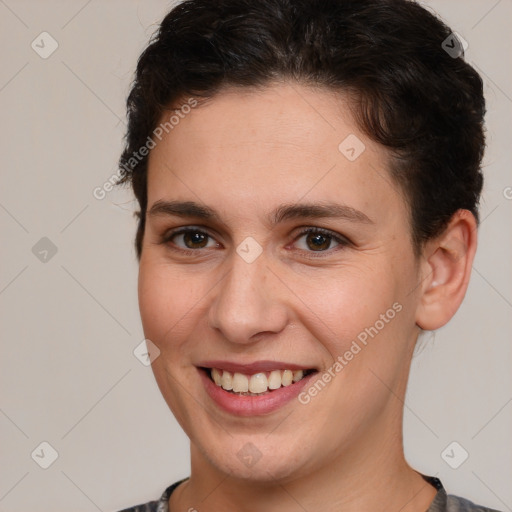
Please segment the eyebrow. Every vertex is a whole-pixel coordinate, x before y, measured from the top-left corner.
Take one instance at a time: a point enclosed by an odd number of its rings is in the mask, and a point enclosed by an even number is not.
[[[341,219],[353,222],[368,224],[373,224],[372,220],[362,212],[349,206],[335,203],[323,203],[315,204],[300,204],[282,205],[275,210],[272,215],[272,220],[275,225],[286,220],[301,218],[332,218]]]
[[[372,220],[362,212],[349,206],[335,203],[308,203],[304,204],[284,204],[275,209],[270,216],[272,226],[286,220],[297,219],[326,218],[332,218],[341,219],[353,222],[368,224],[375,224]],[[195,218],[207,220],[213,220],[221,222],[218,214],[213,209],[192,201],[174,201],[158,200],[151,207],[148,212],[148,216],[174,216],[186,218]]]
[[[148,211],[148,216],[167,216],[190,217],[205,219],[211,219],[218,220],[218,216],[213,209],[210,208],[191,201],[187,201],[183,202],[179,201],[173,201],[157,200]]]

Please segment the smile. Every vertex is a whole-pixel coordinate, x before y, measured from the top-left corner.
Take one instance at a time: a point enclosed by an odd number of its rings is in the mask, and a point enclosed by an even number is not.
[[[266,372],[260,372],[249,375],[237,372],[234,373],[216,368],[209,369],[211,379],[216,385],[229,392],[233,393],[237,393],[244,396],[258,396],[290,385],[301,380],[306,376],[315,370],[297,370],[293,371],[288,369],[282,370],[274,370]]]
[[[309,380],[319,372],[315,369],[303,367],[289,363],[281,363],[274,361],[266,361],[244,365],[220,361],[213,361],[204,363],[197,367],[206,392],[210,399],[222,410],[236,416],[255,416],[269,414],[283,407],[297,397]]]

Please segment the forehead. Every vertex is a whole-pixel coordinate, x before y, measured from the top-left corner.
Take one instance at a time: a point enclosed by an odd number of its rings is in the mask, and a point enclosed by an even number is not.
[[[148,167],[148,206],[160,199],[194,200],[225,210],[227,214],[235,212],[241,215],[285,203],[326,201],[343,203],[379,217],[406,208],[388,172],[389,160],[387,151],[360,132],[345,98],[325,90],[309,88],[295,84],[281,84],[259,90],[232,90],[224,92],[190,110],[166,133],[151,152]],[[174,112],[165,112],[162,118],[163,124]]]

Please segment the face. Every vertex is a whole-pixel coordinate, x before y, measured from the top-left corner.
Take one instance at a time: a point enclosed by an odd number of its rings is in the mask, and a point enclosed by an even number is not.
[[[188,113],[151,151],[148,174],[148,209],[139,274],[139,301],[145,336],[161,350],[152,367],[162,394],[192,443],[193,461],[223,473],[254,480],[290,479],[343,460],[362,460],[391,449],[390,439],[401,440],[401,404],[417,330],[415,319],[418,266],[412,249],[408,208],[388,172],[388,153],[359,131],[344,100],[324,90],[281,84],[257,91],[226,91]]]

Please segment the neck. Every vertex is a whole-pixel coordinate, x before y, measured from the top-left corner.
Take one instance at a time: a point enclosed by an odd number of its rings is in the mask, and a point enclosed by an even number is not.
[[[264,510],[268,512],[295,512],[299,509],[352,512],[372,512],[376,510],[399,510],[403,512],[426,512],[437,491],[406,463],[403,453],[401,436],[384,436],[376,434],[372,436],[366,436],[327,464],[310,472],[305,476],[269,482],[258,482],[243,480],[221,472],[206,460],[196,447],[192,445],[192,465],[191,478],[175,490],[170,500],[170,510],[199,510],[203,512],[222,510],[236,510],[242,512],[254,512]]]

